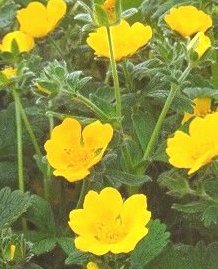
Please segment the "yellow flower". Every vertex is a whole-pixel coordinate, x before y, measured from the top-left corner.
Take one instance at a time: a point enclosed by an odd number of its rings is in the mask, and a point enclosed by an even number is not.
[[[20,52],[27,52],[34,48],[34,44],[35,46],[34,40],[32,37],[20,31],[13,31],[15,32],[11,32],[5,35],[2,40],[2,44],[0,44],[0,51],[2,51],[11,52],[13,39],[14,40],[15,40],[18,46]]]
[[[3,68],[5,69],[1,70],[2,75],[3,74],[9,79],[16,76],[16,74],[17,70],[11,67],[6,67],[8,68]]]
[[[188,121],[192,118],[197,116],[199,117],[203,117],[209,113],[211,113],[211,98],[207,97],[198,97],[193,100],[194,104],[193,109],[193,114],[187,113],[184,114],[184,119],[183,117],[182,124],[183,124]]]
[[[210,38],[203,33],[204,32],[198,32],[190,42],[187,47],[188,51],[189,50],[192,48],[198,55],[200,59],[206,51],[211,47],[211,42]]]
[[[16,246],[12,244],[11,246],[10,244],[10,260],[13,261],[14,259],[16,248]]]
[[[20,30],[32,36],[37,38],[46,36],[49,32],[53,31],[57,24],[64,15],[65,15],[66,11],[66,4],[64,0],[49,0],[47,6],[45,7],[42,3],[38,2],[31,2],[27,7],[22,9],[17,12],[17,18],[20,24]]]
[[[173,137],[168,139],[167,143],[167,147],[166,151],[170,158],[169,159],[170,164],[178,168],[185,168],[190,169],[188,173],[189,175],[195,172],[203,166],[211,162],[213,158],[218,156],[218,145],[217,141],[218,133],[218,112],[206,115],[205,118],[197,117],[190,123],[189,130],[189,134],[185,133],[181,131],[176,131]]]
[[[78,209],[70,211],[70,219],[69,224],[71,228],[78,236],[75,240],[75,245],[79,250],[92,253],[96,255],[103,255],[109,252],[116,254],[121,253],[127,253],[133,250],[138,242],[148,233],[148,229],[144,226],[150,221],[151,214],[147,209],[147,205],[146,196],[142,194],[137,194],[133,195],[124,202],[120,194],[115,188],[107,187],[98,194],[96,191],[89,191],[84,200],[83,209]]]
[[[188,37],[198,32],[204,32],[209,28],[212,26],[212,20],[210,16],[205,13],[201,10],[198,10],[196,7],[189,5],[185,6],[181,6],[177,8],[173,8],[171,9],[169,14],[165,15],[164,19],[171,29],[174,30],[180,34],[184,37]]]
[[[99,267],[96,263],[92,262],[89,262],[87,265],[87,269],[99,269]]]
[[[137,52],[137,50],[141,48],[146,45],[152,36],[152,30],[150,26],[145,26],[138,22],[134,23],[131,27],[125,20],[121,20],[120,24],[111,26],[111,28],[113,43],[115,58],[118,61],[127,56],[131,56]],[[108,58],[110,57],[109,50],[107,35],[106,27],[99,27],[95,33],[90,33],[87,42],[89,46],[95,50],[95,55],[101,57],[103,56]]]
[[[81,125],[76,119],[66,118],[63,123],[59,125],[54,128],[51,135],[51,139],[45,143],[45,149],[47,153],[47,157],[48,161],[53,168],[55,168],[54,175],[57,176],[61,176],[65,177],[68,181],[73,182],[84,178],[91,173],[90,172],[89,169],[96,164],[101,160],[106,149],[113,135],[113,130],[110,124],[103,124],[99,121],[96,121],[86,126],[83,130],[81,135]]]

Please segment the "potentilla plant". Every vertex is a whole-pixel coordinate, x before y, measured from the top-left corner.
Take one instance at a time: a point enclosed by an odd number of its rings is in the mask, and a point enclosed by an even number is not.
[[[217,31],[217,1],[176,1],[149,0],[143,1],[108,0],[78,1],[70,0],[14,1],[0,1],[0,27],[1,34],[0,49],[1,68],[0,75],[0,188],[0,263],[3,268],[56,269],[75,268],[98,269],[168,269],[177,267],[181,269],[217,269],[218,259],[217,225],[218,217],[218,183],[217,179],[218,133],[217,127],[218,119],[217,104],[218,98]]]

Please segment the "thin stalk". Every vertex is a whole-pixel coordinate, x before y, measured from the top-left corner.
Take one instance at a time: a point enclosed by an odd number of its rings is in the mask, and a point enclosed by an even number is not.
[[[18,182],[19,190],[24,193],[25,191],[25,181],[24,177],[23,160],[23,150],[22,131],[22,124],[21,113],[19,103],[19,96],[15,89],[12,92],[14,98],[15,104],[15,111],[17,135],[17,154],[18,172]],[[27,224],[25,219],[23,217],[22,219],[22,225],[24,230],[26,231],[27,229]]]
[[[106,27],[107,31],[108,44],[109,48],[110,59],[112,75],[113,77],[114,86],[116,102],[116,114],[118,119],[121,120],[122,113],[121,112],[121,95],[120,91],[118,75],[116,62],[115,59],[113,45],[112,37],[110,27]]]
[[[134,90],[133,82],[129,72],[128,69],[127,65],[127,61],[125,59],[122,63],[123,71],[126,83],[127,88],[130,92]]]
[[[89,180],[85,179],[84,179],[82,183],[82,186],[80,192],[79,198],[77,203],[76,208],[77,209],[81,207],[82,207],[83,201],[84,203],[84,199],[90,184]]]
[[[59,55],[62,59],[63,60],[65,60],[65,58],[61,49],[57,43],[55,41],[51,35],[49,35],[48,38],[58,53]]]
[[[83,103],[85,105],[93,111],[96,115],[100,117],[100,119],[105,120],[103,121],[108,121],[109,119],[109,117],[99,108],[87,98],[84,96],[78,93],[76,93],[76,99]]]
[[[32,141],[33,146],[37,155],[41,158],[42,158],[42,154],[38,143],[35,135],[31,125],[24,109],[20,100],[19,95],[18,97],[18,103],[22,119],[27,131],[28,131],[30,137]]]
[[[176,95],[181,86],[182,83],[186,78],[190,72],[192,68],[191,65],[188,65],[188,66],[182,74],[178,81],[178,85],[172,84],[171,87],[170,92],[168,96],[164,106],[159,117],[153,132],[148,144],[145,150],[144,157],[143,155],[143,160],[145,161],[149,160],[150,156],[151,153],[158,138],[164,120]]]
[[[46,177],[44,179],[44,191],[45,197],[48,201],[50,198],[51,182],[52,173],[52,169],[49,163],[47,161],[47,166]],[[52,132],[52,131],[54,127],[54,120],[53,115],[49,115],[48,117],[49,121],[49,127],[50,137]],[[49,110],[52,106],[52,101],[50,100],[48,104],[48,105]]]
[[[23,167],[23,150],[22,131],[22,126],[21,113],[19,103],[19,97],[16,91],[17,90],[13,90],[13,95],[15,103],[16,122],[17,134],[17,153],[18,171],[18,180],[19,188],[23,193],[25,190],[24,174]]]

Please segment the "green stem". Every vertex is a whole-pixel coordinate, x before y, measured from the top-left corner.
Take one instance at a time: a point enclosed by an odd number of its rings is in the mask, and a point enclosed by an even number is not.
[[[55,41],[51,35],[49,35],[48,38],[58,53],[61,58],[61,59],[65,61],[65,58],[61,49],[57,43]]]
[[[189,64],[188,66],[182,74],[178,81],[178,85],[172,84],[171,87],[170,92],[168,96],[164,106],[159,117],[153,132],[145,151],[143,158],[144,161],[148,161],[150,157],[150,155],[158,138],[164,120],[176,95],[181,86],[182,82],[184,82],[184,81],[190,72],[192,68]]]
[[[46,177],[44,177],[44,191],[45,197],[48,201],[50,198],[51,182],[52,173],[52,169],[49,163],[47,161],[47,168]],[[52,132],[52,131],[54,127],[54,119],[52,115],[50,115],[48,116],[49,122],[49,127],[50,137]],[[49,109],[52,107],[52,103],[51,99],[48,103],[48,107]]]
[[[121,96],[119,84],[118,74],[117,69],[114,52],[113,45],[112,37],[110,27],[106,27],[107,31],[108,42],[110,58],[111,68],[113,79],[115,92],[116,104],[116,114],[119,121],[121,120],[122,113],[121,112]]]
[[[130,92],[134,90],[133,82],[129,72],[128,69],[127,65],[127,61],[125,59],[122,63],[123,71],[126,82],[127,88]]]
[[[81,208],[83,204],[84,200],[86,194],[90,184],[89,180],[85,179],[84,179],[82,183],[82,187],[81,188],[79,197],[76,207],[76,209]]]
[[[21,113],[19,103],[19,97],[17,92],[15,91],[17,90],[13,90],[13,95],[15,103],[16,120],[17,136],[17,153],[18,171],[18,180],[19,188],[23,193],[25,190],[24,176],[23,165],[23,151],[22,132],[22,126]]]
[[[18,103],[22,119],[27,130],[32,141],[33,145],[34,148],[37,155],[41,158],[42,158],[42,154],[38,143],[35,135],[31,125],[24,109],[20,100],[19,95],[18,98]]]
[[[76,93],[76,99],[83,103],[85,105],[98,116],[104,121],[106,121],[110,120],[108,116],[99,108],[87,98],[84,96],[78,93]]]

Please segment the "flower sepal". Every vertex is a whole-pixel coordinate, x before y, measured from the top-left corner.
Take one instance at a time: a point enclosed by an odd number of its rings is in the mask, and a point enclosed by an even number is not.
[[[122,8],[121,5],[121,0],[108,0],[104,1],[100,0],[94,0],[93,7],[94,16],[95,24],[99,27],[104,26],[108,27],[115,24],[119,23],[121,19]]]

